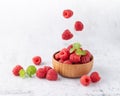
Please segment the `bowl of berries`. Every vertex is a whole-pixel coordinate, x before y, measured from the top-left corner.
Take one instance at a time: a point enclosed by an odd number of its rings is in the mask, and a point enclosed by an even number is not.
[[[52,61],[53,67],[58,73],[64,77],[73,78],[77,78],[82,76],[83,75],[88,74],[91,70],[93,66],[93,59],[94,59],[92,54],[87,50],[85,50],[82,48],[80,43],[74,43],[70,45],[66,48],[64,48],[59,51],[54,53],[53,56]]]

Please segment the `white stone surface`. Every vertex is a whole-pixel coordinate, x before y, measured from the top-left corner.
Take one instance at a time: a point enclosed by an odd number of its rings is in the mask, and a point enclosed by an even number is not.
[[[119,76],[120,70],[120,31],[120,0],[0,0],[0,96],[120,96],[120,74]],[[100,82],[96,84],[92,84],[86,88],[80,84],[79,79],[70,79],[59,76],[59,80],[52,82],[44,79],[32,78],[21,79],[21,78],[13,76],[12,72],[12,68],[17,64],[21,64],[25,68],[32,63],[31,58],[36,55],[40,55],[42,57],[43,61],[42,65],[38,66],[37,68],[47,65],[52,66],[51,59],[53,53],[64,47],[74,42],[80,42],[83,46],[83,48],[90,50],[93,55],[95,59],[94,66],[91,72],[95,71],[99,72],[102,78]],[[61,33],[68,28],[74,33],[74,38],[71,40],[66,42],[61,39]],[[73,27],[76,20],[80,20],[84,23],[85,29],[81,32],[76,33]],[[63,18],[62,13],[63,10],[68,8],[74,11],[73,17],[67,20]]]

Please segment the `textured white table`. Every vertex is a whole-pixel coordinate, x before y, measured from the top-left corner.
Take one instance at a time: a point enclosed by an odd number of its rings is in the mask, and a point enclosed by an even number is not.
[[[120,26],[120,0],[63,0],[65,1],[57,0],[45,0],[40,2],[40,0],[0,0],[0,96],[120,96],[120,60]],[[102,78],[100,82],[96,84],[92,84],[87,87],[82,86],[79,81],[79,79],[70,79],[59,76],[59,80],[52,82],[44,79],[32,78],[21,79],[21,78],[13,76],[11,71],[13,67],[17,64],[21,64],[25,68],[32,63],[31,58],[36,55],[40,55],[42,57],[43,61],[42,65],[41,65],[36,68],[42,67],[46,65],[52,66],[51,60],[52,58],[52,54],[62,48],[67,46],[74,42],[79,42],[84,46],[82,47],[91,51],[95,58],[94,66],[91,72],[95,71],[99,72]],[[71,41],[65,42],[61,40],[61,33],[68,28],[74,33],[74,37]],[[81,32],[76,33],[73,27],[75,20],[80,20],[85,24],[85,29]],[[71,8],[74,12],[74,16],[67,20],[62,17],[62,11],[67,8]]]

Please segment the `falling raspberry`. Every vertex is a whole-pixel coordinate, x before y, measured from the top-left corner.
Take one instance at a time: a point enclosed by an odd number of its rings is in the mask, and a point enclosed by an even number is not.
[[[73,34],[69,31],[71,30],[66,29],[62,34],[62,39],[65,40],[69,40],[73,38]]]
[[[67,19],[68,18],[72,17],[73,13],[73,11],[69,9],[65,10],[63,12],[63,17]]]
[[[82,31],[84,27],[83,23],[80,21],[76,21],[74,27],[76,31]]]

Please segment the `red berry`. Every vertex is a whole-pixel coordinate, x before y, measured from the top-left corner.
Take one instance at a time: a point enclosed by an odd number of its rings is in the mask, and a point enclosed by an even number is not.
[[[55,59],[58,60],[60,59],[59,54],[60,56],[59,52],[55,54]]]
[[[74,26],[76,31],[82,31],[84,27],[83,23],[80,21],[76,21]]]
[[[86,55],[81,56],[80,60],[81,58],[81,64],[87,63],[91,60],[91,56],[92,56],[90,52],[87,50],[86,51]]]
[[[39,68],[36,72],[36,76],[39,78],[45,78],[46,76],[46,70],[43,68]]]
[[[63,49],[59,52],[59,58],[65,61],[66,60],[68,59],[70,54],[68,50],[68,49],[65,48]]]
[[[69,58],[69,60],[73,63],[79,63],[80,61],[80,57],[82,56],[78,55],[74,54],[76,53],[72,53]]]
[[[101,78],[100,77],[98,72],[92,72],[90,76],[92,82],[95,83],[99,81],[100,81]]]
[[[71,64],[73,63],[69,60],[67,60],[62,63],[66,64]]]
[[[83,75],[80,79],[81,84],[85,86],[88,86],[90,84],[91,80],[89,76],[85,75]]]
[[[67,48],[70,53],[70,49],[74,46],[72,44],[67,47]]]
[[[24,68],[20,65],[16,65],[13,69],[12,71],[15,76],[19,76],[19,71]]]
[[[47,81],[48,80],[54,81],[58,79],[58,75],[56,71],[53,69],[49,69],[51,70],[48,70],[46,77]]]
[[[49,66],[44,66],[44,69],[46,72],[47,75],[47,72],[51,69],[53,68]]]
[[[69,18],[73,15],[73,11],[69,9],[65,10],[64,9],[63,14],[64,18]]]
[[[72,39],[73,35],[67,28],[62,34],[62,39],[64,40],[68,40]]]
[[[33,63],[36,65],[40,65],[42,61],[42,60],[40,56],[36,56],[32,58]]]
[[[59,62],[62,63],[65,61],[61,59],[60,58]]]

